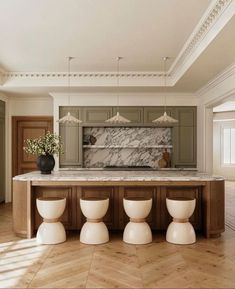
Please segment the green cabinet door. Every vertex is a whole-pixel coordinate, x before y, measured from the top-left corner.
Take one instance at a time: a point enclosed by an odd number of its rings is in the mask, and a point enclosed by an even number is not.
[[[175,167],[196,167],[197,163],[196,156],[197,158],[197,151],[196,122],[196,107],[175,107],[175,116],[179,121],[178,126],[173,128],[173,162]]]
[[[83,117],[84,123],[104,123],[105,121],[106,120],[112,117],[113,112],[112,107],[85,107],[81,110],[83,110]]]
[[[59,133],[62,139],[64,153],[60,155],[60,166],[61,168],[66,167],[78,167],[82,165],[82,149],[81,145],[82,135],[82,128],[78,125],[70,125],[60,124],[59,131]],[[60,118],[64,116],[69,112],[74,116],[77,118],[81,118],[81,109],[77,107],[61,107],[60,110],[59,116]]]
[[[164,114],[165,108],[163,107],[144,107],[144,123],[152,123],[152,121],[158,118]],[[168,115],[170,116],[174,116],[173,108],[171,107],[167,107],[166,110]]]
[[[144,120],[143,115],[143,111],[144,111],[143,107],[119,107],[119,111],[122,116],[128,119],[133,123],[143,123]],[[116,108],[113,109],[115,115],[117,112],[117,108]]]

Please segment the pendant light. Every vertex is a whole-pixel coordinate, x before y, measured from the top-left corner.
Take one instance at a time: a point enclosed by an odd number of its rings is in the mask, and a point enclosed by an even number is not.
[[[116,115],[111,118],[106,120],[105,122],[116,124],[123,124],[128,123],[131,121],[126,118],[120,115],[119,110],[119,75],[120,77],[119,72],[119,63],[121,59],[124,59],[121,57],[117,57],[117,90],[118,88],[117,97],[117,111]]]
[[[70,125],[77,124],[81,123],[82,121],[73,116],[72,116],[70,112],[68,112],[67,115],[59,119],[58,122],[62,124],[66,124]],[[68,58],[68,106],[70,106],[70,66],[71,60],[72,60],[75,58],[70,56],[66,58]]]
[[[167,107],[166,102],[166,93],[165,91],[164,100],[164,114],[158,118],[152,121],[152,122],[156,124],[169,126],[171,125],[173,125],[179,121],[173,118],[168,115],[167,116],[166,107]],[[166,89],[166,62],[169,58],[170,57],[165,57],[163,58],[164,64],[164,86]]]

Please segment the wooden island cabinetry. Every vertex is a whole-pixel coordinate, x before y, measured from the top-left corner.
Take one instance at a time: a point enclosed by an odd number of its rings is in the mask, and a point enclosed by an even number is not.
[[[50,177],[46,176],[42,176],[38,173],[25,174],[14,178],[13,185],[13,220],[15,233],[23,237],[31,238],[35,233],[42,220],[35,207],[37,197],[58,196],[66,197],[67,200],[66,209],[61,219],[67,230],[79,230],[85,221],[80,209],[80,198],[87,197],[109,197],[109,208],[104,220],[110,230],[123,230],[128,220],[123,207],[123,198],[128,197],[145,197],[153,199],[153,205],[147,221],[153,230],[165,230],[171,221],[171,217],[168,213],[166,206],[166,197],[183,197],[196,198],[196,208],[190,220],[196,230],[202,232],[207,238],[219,236],[224,230],[224,181],[221,179],[216,179],[212,177],[202,177],[198,178],[198,174],[193,172],[187,177],[177,179],[171,171],[174,180],[165,180],[162,176],[161,172],[130,172],[80,171],[73,173],[79,175],[77,180],[75,176],[70,180],[66,179],[69,174],[68,171],[65,178],[62,177],[63,172],[59,172]],[[142,173],[146,174],[146,180],[137,180],[133,179],[132,175],[138,176],[143,179]],[[126,178],[122,177],[118,181],[117,176],[122,176],[126,174]],[[104,177],[109,180],[103,181]]]

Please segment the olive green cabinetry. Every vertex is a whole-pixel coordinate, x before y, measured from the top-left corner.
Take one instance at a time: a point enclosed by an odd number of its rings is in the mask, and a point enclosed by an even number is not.
[[[60,107],[60,117],[64,116],[69,111],[84,122],[78,126],[70,126],[60,125],[60,133],[64,146],[64,153],[60,157],[60,167],[82,167],[82,131],[84,126],[105,126],[109,125],[104,121],[117,113],[117,107],[109,107],[91,106],[89,107]],[[168,106],[167,109],[167,114],[179,120],[177,124],[172,127],[172,141],[173,145],[172,160],[172,167],[196,167],[196,132],[197,112],[197,108],[193,106],[187,107]],[[121,106],[119,109],[120,114],[132,121],[127,126],[153,126],[153,120],[161,116],[164,112],[164,107],[156,107],[152,106],[144,107],[139,106],[135,107],[131,106],[125,107]]]
[[[82,127],[77,125],[70,125],[60,124],[59,132],[62,139],[63,147],[63,152],[60,156],[60,167],[64,168],[65,167],[81,167],[82,165]],[[77,118],[81,119],[82,111],[80,108],[76,107],[60,107],[59,116],[61,118],[67,114],[69,112],[74,116]]]
[[[173,148],[174,152],[173,157],[174,167],[196,167],[197,147],[196,148],[197,143],[196,128],[196,107],[179,107],[175,109],[175,116],[179,121],[178,125],[173,128]]]

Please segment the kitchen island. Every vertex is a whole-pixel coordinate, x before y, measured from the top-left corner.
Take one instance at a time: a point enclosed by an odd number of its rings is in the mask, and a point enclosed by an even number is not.
[[[36,197],[59,196],[67,198],[66,209],[62,217],[62,221],[67,230],[79,230],[85,221],[80,209],[79,200],[85,197],[108,197],[110,201],[108,211],[104,220],[110,230],[122,230],[125,226],[128,220],[123,208],[123,198],[128,197],[147,197],[153,199],[153,204],[151,212],[147,219],[147,221],[153,230],[165,230],[172,219],[166,210],[166,197],[183,197],[196,198],[196,209],[190,220],[196,230],[203,233],[206,238],[215,237],[219,237],[224,230],[224,182],[223,178],[193,171],[123,171],[101,170],[78,170],[76,171],[62,171],[54,172],[50,175],[43,175],[38,172],[29,173],[17,176],[13,178],[13,227],[16,234],[22,237],[32,238],[36,231],[42,220],[39,215],[36,208]]]

